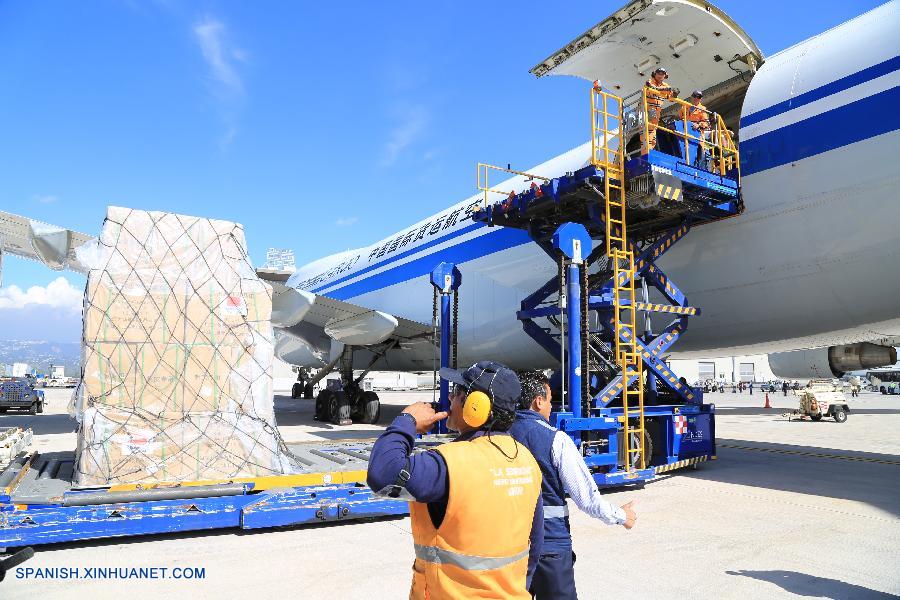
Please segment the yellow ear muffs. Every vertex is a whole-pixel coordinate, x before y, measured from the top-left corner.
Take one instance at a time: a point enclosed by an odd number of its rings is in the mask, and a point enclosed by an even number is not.
[[[468,426],[478,428],[484,425],[487,421],[491,413],[492,403],[490,398],[485,392],[475,390],[469,393],[465,399],[462,411],[464,421]]]

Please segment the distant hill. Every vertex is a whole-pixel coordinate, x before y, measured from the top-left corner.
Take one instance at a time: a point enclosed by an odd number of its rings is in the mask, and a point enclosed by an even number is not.
[[[0,364],[7,365],[18,362],[29,364],[29,369],[33,369],[40,373],[49,373],[49,365],[63,365],[67,376],[75,377],[80,375],[80,368],[81,344],[76,342],[57,342],[10,340],[0,340]]]

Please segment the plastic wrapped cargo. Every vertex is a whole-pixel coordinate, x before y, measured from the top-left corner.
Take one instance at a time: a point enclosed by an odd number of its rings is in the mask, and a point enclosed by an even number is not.
[[[82,376],[70,409],[80,423],[74,484],[82,487],[129,483],[201,480],[288,473],[296,470],[275,427],[272,390],[273,338],[271,323],[271,286],[259,279],[248,258],[242,226],[234,223],[175,214],[110,207],[99,238],[78,250],[79,260],[90,268],[85,291]]]

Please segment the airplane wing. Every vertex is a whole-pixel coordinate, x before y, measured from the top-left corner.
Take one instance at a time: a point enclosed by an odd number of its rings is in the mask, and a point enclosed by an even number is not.
[[[81,273],[87,270],[76,260],[75,249],[93,238],[91,236],[10,213],[0,211],[0,257],[5,253],[40,262],[54,270],[70,269]]]
[[[433,326],[368,308],[305,291],[291,288],[283,285],[290,273],[259,269],[256,273],[273,286],[273,303],[272,324],[278,329],[294,329],[293,334],[297,336],[296,325],[305,324],[307,338],[310,326],[331,339],[347,345],[370,346],[379,344],[389,339],[403,341],[432,336]]]

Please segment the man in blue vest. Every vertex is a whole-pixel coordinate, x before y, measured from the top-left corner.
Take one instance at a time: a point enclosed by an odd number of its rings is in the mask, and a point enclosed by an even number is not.
[[[535,599],[577,599],[574,578],[575,555],[572,547],[566,495],[570,496],[580,510],[608,524],[619,524],[630,530],[637,520],[631,502],[617,508],[603,498],[578,449],[570,436],[548,424],[551,411],[551,392],[548,378],[540,371],[526,371],[518,374],[522,389],[515,421],[510,430],[511,435],[530,450],[542,471],[542,494],[544,518],[544,543],[529,590]]]

